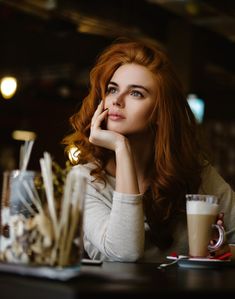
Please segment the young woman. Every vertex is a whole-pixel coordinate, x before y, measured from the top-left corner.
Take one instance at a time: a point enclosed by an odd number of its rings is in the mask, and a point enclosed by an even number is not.
[[[90,92],[83,102],[81,109],[69,119],[75,131],[64,139],[67,148],[74,144],[79,150],[78,166],[73,167],[88,179],[85,202],[84,235],[84,247],[90,258],[120,261],[134,261],[141,260],[151,262],[158,262],[173,251],[187,255],[188,248],[185,206],[186,204],[185,194],[190,193],[215,194],[220,198],[220,211],[225,213],[225,228],[232,231],[235,226],[235,195],[230,187],[207,161],[197,136],[197,124],[188,104],[180,83],[167,56],[160,48],[135,41],[118,41],[103,51],[90,74]],[[228,236],[230,242],[235,242],[235,234],[231,232]]]

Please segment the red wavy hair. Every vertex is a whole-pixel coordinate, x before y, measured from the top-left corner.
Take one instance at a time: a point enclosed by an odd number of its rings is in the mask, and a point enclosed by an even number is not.
[[[155,149],[155,159],[153,165],[151,185],[145,195],[144,202],[146,216],[152,232],[153,238],[162,247],[168,246],[172,241],[172,232],[174,228],[174,221],[185,209],[185,193],[197,193],[201,180],[201,173],[205,163],[205,156],[197,137],[197,124],[185,97],[182,86],[176,75],[166,54],[162,49],[153,45],[137,41],[117,41],[105,49],[98,59],[90,74],[90,90],[88,96],[84,99],[80,110],[69,119],[74,132],[64,138],[63,143],[69,146],[75,144],[81,151],[79,163],[95,162],[96,167],[92,173],[96,178],[105,180],[105,167],[109,158],[112,153],[104,148],[92,145],[89,141],[91,119],[100,100],[104,98],[107,86],[114,72],[123,64],[134,63],[144,66],[155,74],[158,91],[155,110],[157,114],[157,120],[154,125],[157,136],[153,145]]]

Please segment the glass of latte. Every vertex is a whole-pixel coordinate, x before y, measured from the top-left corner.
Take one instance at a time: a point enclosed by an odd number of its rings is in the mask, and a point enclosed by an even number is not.
[[[186,200],[187,221],[188,231],[189,253],[189,257],[195,257],[204,258],[208,256],[210,252],[215,251],[224,243],[225,238],[225,234],[224,230],[222,226],[215,223],[219,212],[218,198],[213,195],[187,194],[186,196],[187,202]],[[213,245],[209,243],[214,237],[214,230],[218,230],[218,237]]]

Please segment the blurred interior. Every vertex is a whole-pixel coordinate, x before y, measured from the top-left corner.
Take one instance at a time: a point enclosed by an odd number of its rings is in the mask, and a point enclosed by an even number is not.
[[[1,38],[0,55],[0,80],[5,76],[15,76],[18,82],[18,88],[12,98],[6,99],[0,94],[0,171],[17,168],[19,161],[19,149],[22,141],[12,139],[12,132],[16,130],[27,130],[36,132],[37,136],[28,168],[37,169],[44,151],[49,151],[59,164],[63,166],[65,162],[64,150],[60,140],[70,131],[68,119],[70,115],[78,109],[89,88],[88,82],[89,72],[101,50],[119,36],[135,37],[145,40],[150,39],[163,46],[169,54],[182,81],[187,94],[195,94],[205,102],[205,113],[201,125],[206,133],[206,137],[213,152],[215,165],[228,182],[235,188],[235,123],[234,119],[235,85],[235,2],[227,0],[71,0],[0,0],[0,34]]]

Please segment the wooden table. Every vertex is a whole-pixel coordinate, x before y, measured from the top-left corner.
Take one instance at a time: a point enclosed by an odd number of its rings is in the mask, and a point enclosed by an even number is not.
[[[0,299],[10,298],[57,299],[87,298],[100,296],[110,298],[118,297],[122,299],[127,298],[161,298],[161,296],[173,298],[178,295],[182,298],[190,298],[195,296],[204,295],[212,296],[218,298],[224,298],[229,295],[235,296],[235,267],[221,267],[217,269],[191,269],[181,268],[176,265],[163,270],[157,268],[158,264],[130,263],[105,262],[100,266],[82,265],[79,276],[68,281],[64,282],[49,279],[28,277],[12,274],[0,273]]]

